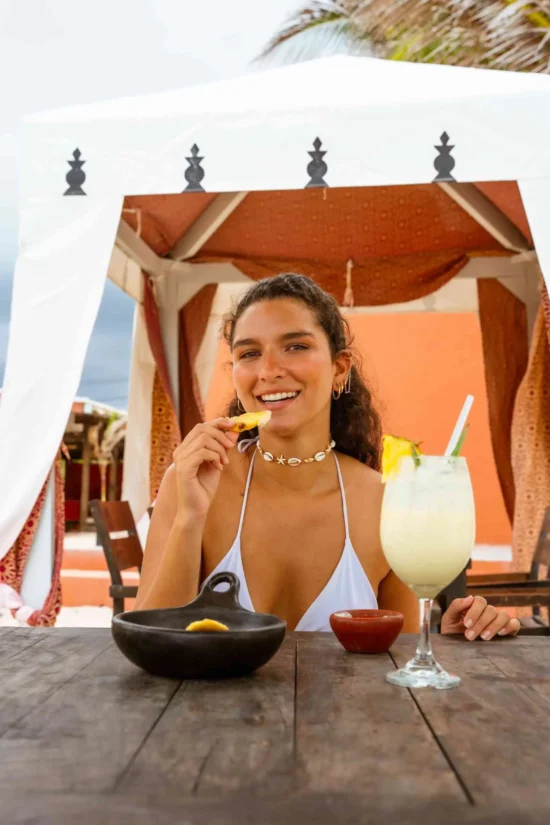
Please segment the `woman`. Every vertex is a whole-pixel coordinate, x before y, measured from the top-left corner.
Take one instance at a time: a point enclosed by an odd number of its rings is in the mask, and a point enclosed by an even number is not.
[[[248,290],[225,325],[225,336],[232,352],[235,395],[227,414],[231,416],[247,411],[271,410],[272,418],[262,432],[231,434],[227,418],[197,425],[174,453],[174,462],[163,478],[150,526],[136,608],[174,607],[193,600],[203,580],[221,569],[236,572],[241,580],[241,603],[247,608],[275,614],[286,620],[290,630],[329,630],[329,614],[340,609],[380,607],[400,610],[405,615],[404,632],[418,630],[418,600],[389,568],[380,545],[379,528],[383,487],[379,473],[380,423],[368,390],[349,349],[349,331],[334,300],[308,278],[290,273],[259,281]],[[471,597],[454,601],[441,620],[443,633],[465,633],[469,639],[517,634],[520,622],[486,604],[485,599]],[[322,452],[325,458],[295,465],[288,458],[309,459]],[[269,452],[274,460],[263,460]]]

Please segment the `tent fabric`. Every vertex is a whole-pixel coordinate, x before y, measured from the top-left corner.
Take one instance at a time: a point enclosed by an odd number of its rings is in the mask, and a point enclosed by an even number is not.
[[[80,187],[91,197],[103,194],[167,194],[184,191],[231,192],[300,189],[310,184],[334,187],[431,183],[438,175],[468,182],[550,178],[550,157],[547,150],[550,79],[543,75],[405,63],[365,58],[334,56],[211,84],[159,94],[79,106],[33,115],[25,119],[22,133],[24,153],[21,178],[22,199],[62,195],[60,174],[78,146],[80,153],[76,163],[86,163],[87,177]],[[316,152],[315,169],[307,152]]]
[[[505,506],[511,524],[513,525],[516,497],[512,464],[512,418],[517,392],[526,371],[528,358],[527,314],[525,304],[495,279],[479,279],[477,284],[480,322],[492,449]]]
[[[106,201],[99,198],[90,203],[85,198],[48,200],[36,198],[24,200],[21,208],[20,249],[15,270],[8,349],[0,417],[0,561],[4,558],[17,541],[37,501],[54,462],[77,391],[87,347],[102,295],[122,204],[121,196]],[[36,427],[36,410],[40,410],[41,427]],[[48,550],[53,560],[56,548],[50,546]],[[26,553],[24,545],[15,552]]]
[[[545,322],[545,310],[548,314],[548,297],[546,293],[540,307],[535,325],[527,370],[517,393],[513,416],[512,431],[512,461],[516,494],[516,505],[513,538],[513,569],[520,571],[529,569],[542,523],[544,512],[550,501],[550,331]]]

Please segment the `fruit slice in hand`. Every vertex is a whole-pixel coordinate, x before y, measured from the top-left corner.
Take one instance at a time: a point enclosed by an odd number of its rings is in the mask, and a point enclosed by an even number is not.
[[[186,631],[229,631],[229,628],[224,624],[214,620],[208,619],[203,619],[203,620],[192,622],[186,627]]]
[[[270,419],[272,414],[269,410],[267,411],[245,413],[239,416],[229,419],[233,422],[233,426],[230,431],[238,433],[256,428],[257,427],[262,428]]]
[[[382,481],[385,482],[396,472],[400,461],[403,456],[410,456],[416,459],[422,454],[419,448],[419,443],[415,443],[405,438],[391,435],[383,435],[383,442],[382,469]]]

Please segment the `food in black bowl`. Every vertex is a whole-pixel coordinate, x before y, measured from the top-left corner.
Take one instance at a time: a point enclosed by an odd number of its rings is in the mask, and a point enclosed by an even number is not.
[[[198,597],[186,606],[175,608],[130,611],[114,616],[112,623],[112,632],[115,642],[124,655],[133,663],[154,675],[184,679],[237,677],[250,673],[267,663],[279,649],[286,633],[286,623],[275,616],[248,611],[241,606],[238,600],[240,581],[233,573],[220,572],[204,584]],[[187,630],[190,624],[208,619],[225,626],[229,630]],[[229,583],[229,588],[223,592],[213,589],[221,583]]]

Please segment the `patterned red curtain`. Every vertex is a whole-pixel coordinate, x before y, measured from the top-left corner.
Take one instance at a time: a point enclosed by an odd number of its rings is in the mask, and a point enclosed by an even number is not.
[[[512,462],[516,494],[516,504],[513,537],[513,563],[516,570],[529,570],[545,510],[550,504],[550,304],[546,288],[542,286],[540,307],[533,334],[527,370],[518,390],[513,414],[512,431]]]
[[[61,459],[59,454],[54,465],[55,479],[55,497],[54,554],[51,586],[43,606],[29,613],[30,608],[22,607],[26,614],[24,617],[29,625],[46,626],[53,626],[62,606],[61,577],[65,523],[64,502],[64,485],[62,472]],[[9,586],[18,594],[20,593],[25,567],[43,510],[50,476],[48,476],[30,515],[18,538],[7,554],[0,562],[0,582]],[[16,614],[16,608],[11,611]]]
[[[152,399],[151,434],[151,448],[149,478],[151,502],[155,500],[165,471],[171,463],[174,450],[181,442],[181,435],[176,407],[172,391],[162,336],[157,303],[151,278],[143,271],[143,296],[144,314],[149,344],[155,360],[156,366]]]

